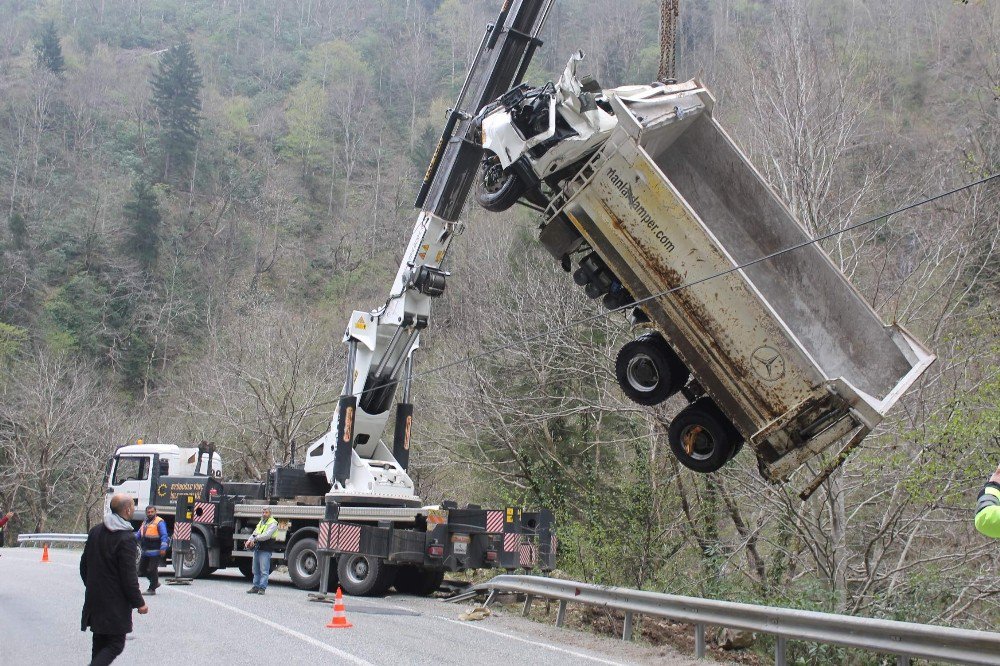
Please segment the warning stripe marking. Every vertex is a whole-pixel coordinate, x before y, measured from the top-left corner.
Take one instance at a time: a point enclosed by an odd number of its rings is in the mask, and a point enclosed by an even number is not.
[[[194,508],[194,522],[205,523],[215,523],[215,504],[208,502],[196,502]]]
[[[486,533],[501,533],[502,531],[504,520],[504,515],[503,511],[488,511],[486,521]]]
[[[504,552],[517,552],[520,541],[520,535],[515,533],[504,533],[503,548]]]
[[[190,541],[192,528],[191,523],[186,522],[176,523],[174,529],[173,541]]]

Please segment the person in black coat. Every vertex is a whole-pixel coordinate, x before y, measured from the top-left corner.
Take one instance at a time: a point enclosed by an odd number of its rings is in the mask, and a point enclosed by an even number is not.
[[[109,513],[105,515],[103,522],[90,530],[80,562],[80,574],[86,588],[81,625],[82,632],[89,627],[93,633],[92,657],[91,666],[104,666],[111,663],[124,649],[126,634],[132,631],[132,609],[136,608],[140,614],[147,614],[148,608],[140,591],[136,567],[137,546],[130,520],[134,511],[134,503],[128,495],[118,494],[111,498]]]

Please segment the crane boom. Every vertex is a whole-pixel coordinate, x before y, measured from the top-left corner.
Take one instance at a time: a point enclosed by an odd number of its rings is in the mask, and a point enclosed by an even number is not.
[[[413,412],[409,394],[414,351],[418,348],[420,333],[428,324],[432,300],[443,293],[448,275],[442,267],[452,240],[464,227],[458,219],[482,159],[482,146],[470,137],[478,110],[521,81],[540,41],[538,36],[554,0],[505,0],[496,22],[488,26],[454,107],[450,111],[415,203],[420,212],[386,304],[370,312],[353,311],[343,338],[348,347],[347,368],[344,390],[328,431],[309,447],[305,460],[305,472],[325,475],[332,495],[341,503],[419,504],[408,469],[410,430]],[[399,383],[403,384],[403,397],[397,406],[392,450],[381,440]]]

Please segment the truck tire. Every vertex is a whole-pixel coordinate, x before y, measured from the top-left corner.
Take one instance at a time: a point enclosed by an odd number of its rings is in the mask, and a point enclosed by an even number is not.
[[[740,440],[738,432],[709,398],[702,398],[684,408],[674,419],[668,430],[668,437],[670,448],[681,464],[688,468],[701,473],[710,473],[718,470],[730,460]]]
[[[353,596],[366,596],[377,595],[385,593],[393,583],[397,572],[397,568],[386,563],[383,559],[367,555],[342,553],[338,557],[337,573],[342,590],[346,593]]]
[[[248,580],[253,579],[253,570],[252,572],[253,565],[252,558],[240,557],[237,561],[237,567],[242,575]]]
[[[681,389],[687,381],[689,376],[688,370],[662,337],[657,333],[648,333],[624,345],[617,355],[615,367],[617,380],[626,397],[640,405],[649,406],[659,404]]]
[[[209,575],[208,556],[207,548],[203,535],[194,532],[191,536],[190,549],[181,559],[183,566],[183,570],[176,566],[177,575],[189,578],[201,578]]]
[[[444,578],[444,570],[432,570],[409,566],[403,566],[398,569],[394,585],[398,592],[418,596],[429,596],[438,590]]]
[[[512,207],[525,192],[526,186],[519,176],[510,169],[503,170],[498,157],[494,153],[486,151],[477,177],[476,198],[478,203],[485,209],[492,212],[502,212]]]
[[[302,538],[297,541],[288,553],[286,560],[289,576],[296,587],[303,590],[313,590],[318,589],[321,575],[321,571],[317,540],[313,538]]]

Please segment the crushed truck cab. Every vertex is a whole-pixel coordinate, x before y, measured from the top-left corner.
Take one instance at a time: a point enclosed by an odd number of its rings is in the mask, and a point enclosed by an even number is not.
[[[801,465],[822,452],[835,453],[807,490],[811,492],[878,423],[935,358],[920,342],[899,325],[886,325],[802,227],[712,115],[714,98],[698,81],[640,86],[605,91],[618,124],[601,147],[568,178],[556,184],[542,219],[540,241],[570,271],[591,297],[604,296],[607,307],[628,309],[645,334],[621,350],[615,372],[626,395],[641,404],[655,404],[680,391],[692,402],[672,422],[669,435],[672,450],[687,467],[707,473],[723,466],[746,441],[757,455],[762,474],[771,481],[785,480]]]

